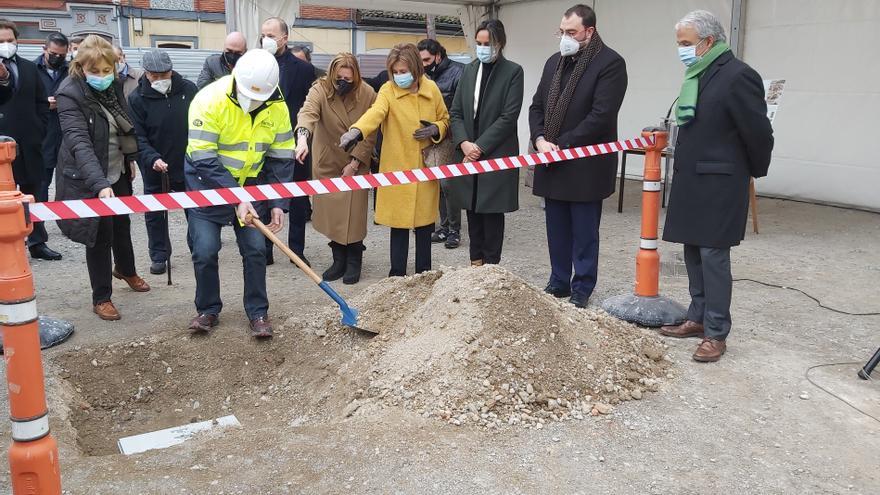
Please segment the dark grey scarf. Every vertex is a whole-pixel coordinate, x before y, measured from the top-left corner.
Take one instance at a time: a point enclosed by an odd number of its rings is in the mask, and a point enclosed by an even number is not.
[[[552,82],[546,103],[545,114],[544,138],[551,143],[555,143],[559,136],[564,118],[577,86],[587,67],[604,46],[603,42],[598,32],[594,32],[590,42],[573,57],[576,65],[570,76],[563,87],[561,83],[562,76],[567,57],[560,57]]]

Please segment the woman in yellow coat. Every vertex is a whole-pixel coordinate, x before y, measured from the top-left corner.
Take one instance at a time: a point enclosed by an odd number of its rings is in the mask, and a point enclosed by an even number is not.
[[[340,148],[349,149],[365,136],[370,136],[381,126],[383,137],[380,172],[405,171],[424,167],[423,149],[440,142],[446,137],[449,125],[449,116],[439,88],[425,76],[419,52],[414,44],[399,44],[392,49],[387,60],[387,70],[393,79],[380,88],[375,104],[341,137]],[[439,186],[435,180],[430,182],[383,187],[378,190],[375,218],[377,223],[391,228],[390,245],[391,268],[389,276],[406,276],[409,241],[409,230],[414,228],[416,241],[415,270],[420,273],[431,269],[431,234],[438,216]]]
[[[371,107],[377,97],[374,90],[362,80],[357,60],[351,53],[340,53],[332,60],[327,74],[311,87],[304,104],[297,117],[297,140],[296,159],[302,164],[311,151],[313,155],[313,175],[315,179],[334,178],[368,173],[375,139],[369,138],[361,142],[349,154],[337,146],[341,135]],[[360,280],[364,246],[362,241],[366,238],[369,190],[360,190],[319,195],[313,198],[312,222],[315,229],[329,238],[334,262],[323,274],[324,281],[333,281],[342,278],[344,284],[354,284]]]

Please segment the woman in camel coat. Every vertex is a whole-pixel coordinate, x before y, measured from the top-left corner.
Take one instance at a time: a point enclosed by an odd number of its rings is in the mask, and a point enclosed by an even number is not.
[[[432,144],[439,143],[446,137],[449,127],[449,116],[441,93],[436,84],[424,76],[424,69],[416,46],[411,44],[399,44],[392,49],[387,60],[388,73],[393,79],[383,85],[373,106],[342,137],[339,144],[344,148],[350,146],[364,136],[371,136],[381,127],[383,133],[380,172],[402,171],[425,167],[422,151]],[[414,229],[416,241],[415,267],[417,274],[431,269],[431,235],[439,210],[439,184],[435,181],[379,188],[375,217],[377,223],[391,228],[391,241],[390,245],[391,267],[389,276],[406,276],[410,229]]]
[[[357,60],[351,53],[341,53],[332,60],[327,74],[313,85],[297,118],[298,125],[296,159],[302,163],[311,151],[313,155],[313,175],[316,180],[368,173],[375,137],[363,140],[349,153],[338,147],[340,136],[369,109],[376,99],[375,91],[362,80]],[[312,222],[315,229],[329,238],[334,262],[323,274],[324,280],[333,281],[342,278],[345,285],[359,282],[362,267],[363,241],[366,236],[369,190],[322,194],[313,198]]]

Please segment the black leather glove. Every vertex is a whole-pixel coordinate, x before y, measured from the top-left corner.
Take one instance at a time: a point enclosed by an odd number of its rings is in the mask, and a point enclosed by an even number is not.
[[[357,143],[363,139],[363,136],[360,130],[355,128],[353,128],[343,134],[340,139],[339,147],[343,149],[347,152],[349,152],[355,147]]]
[[[414,132],[413,137],[418,140],[423,140],[438,137],[440,133],[438,126],[435,124],[429,124],[431,125],[421,127]]]

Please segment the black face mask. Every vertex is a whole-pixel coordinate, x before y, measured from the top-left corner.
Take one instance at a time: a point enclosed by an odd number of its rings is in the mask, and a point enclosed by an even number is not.
[[[354,84],[343,79],[337,79],[336,84],[336,90],[338,95],[343,96],[351,92],[354,88]]]
[[[64,64],[65,60],[65,55],[52,54],[48,54],[48,58],[47,62],[49,67],[56,70],[61,68]]]
[[[238,53],[232,52],[224,52],[223,55],[224,62],[230,67],[234,67],[237,62],[243,55]]]
[[[429,65],[425,67],[424,66],[425,73],[429,75],[433,75],[434,72],[438,65],[436,61],[434,62],[433,62]]]

